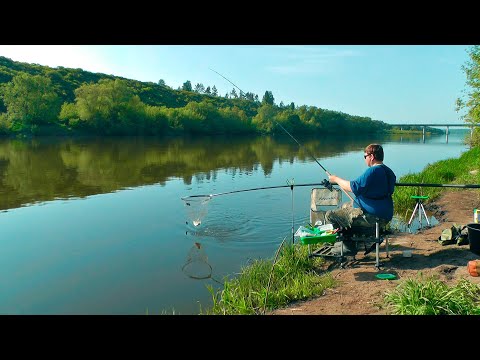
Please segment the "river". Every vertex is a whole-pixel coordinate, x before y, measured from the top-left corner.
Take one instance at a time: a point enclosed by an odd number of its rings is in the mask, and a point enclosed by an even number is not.
[[[41,138],[30,140],[0,139],[0,222],[2,245],[0,249],[0,314],[196,314],[212,305],[207,285],[220,290],[223,278],[234,276],[254,258],[272,258],[284,238],[291,236],[292,229],[308,222],[311,187],[295,185],[317,183],[328,177],[312,155],[331,173],[350,180],[365,171],[363,148],[374,141],[384,145],[385,163],[393,169],[398,179],[404,174],[421,171],[428,163],[459,156],[468,149],[463,142],[466,131],[450,132],[448,144],[444,135],[421,137],[378,136],[370,137],[307,139],[297,136],[301,147],[287,137],[228,138],[218,137],[165,139],[129,137],[107,138]],[[236,192],[212,197],[197,210],[180,199],[185,196],[214,194],[261,187],[280,186],[279,188]],[[200,225],[194,226],[193,212],[203,211]]]

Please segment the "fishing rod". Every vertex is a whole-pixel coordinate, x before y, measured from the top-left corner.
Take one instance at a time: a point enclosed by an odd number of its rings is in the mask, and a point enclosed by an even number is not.
[[[305,148],[304,149],[309,156],[313,158],[318,165],[323,169],[328,176],[331,176],[331,172],[330,174],[326,169],[308,149]],[[295,137],[291,134],[279,123],[274,119],[272,118],[273,122],[274,122],[284,131],[298,144],[300,148],[303,148],[303,147]],[[242,90],[236,85],[231,81],[221,74],[214,70],[210,68],[210,70],[211,70],[219,75],[230,83],[240,91],[240,92],[245,94],[246,93]],[[352,197],[347,191],[340,187],[343,192],[349,197],[352,202],[356,202],[355,201]]]
[[[462,188],[480,188],[480,184],[445,184],[425,183],[395,183],[395,186],[402,186],[423,187],[443,187]]]
[[[301,184],[293,185],[294,184],[288,185],[281,185],[277,186],[261,187],[253,188],[237,190],[225,192],[212,194],[194,195],[183,197],[180,199],[184,200],[188,200],[194,198],[211,198],[217,196],[225,195],[230,194],[243,192],[268,189],[283,188],[288,187],[292,189],[295,186],[323,186],[333,192],[333,185],[327,180],[325,179],[320,183]]]
[[[204,194],[187,196],[180,199],[187,200],[193,198],[199,198],[212,197],[230,194],[242,192],[270,189],[291,187],[298,186],[323,186],[333,192],[333,186],[328,180],[324,179],[321,183],[295,184],[297,185],[284,185],[264,187],[251,188],[231,191],[219,193],[211,194]],[[440,187],[463,188],[480,188],[480,184],[446,184],[424,183],[402,183],[396,182],[394,186],[427,187]]]

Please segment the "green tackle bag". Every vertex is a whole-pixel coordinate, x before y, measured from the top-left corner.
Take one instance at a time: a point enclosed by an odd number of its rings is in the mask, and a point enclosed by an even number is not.
[[[438,239],[438,242],[442,245],[448,245],[452,244],[456,242],[456,239],[459,233],[458,232],[456,224],[453,224],[453,225],[446,229],[442,230],[441,234]]]
[[[467,225],[464,226],[458,229],[459,231],[459,235],[458,235],[456,240],[456,244],[460,246],[463,245],[469,245],[468,230]]]
[[[460,226],[454,223],[453,225],[448,228],[444,229],[438,239],[438,242],[442,245],[448,245],[453,244],[462,245],[466,245],[469,243],[468,238],[467,226]]]

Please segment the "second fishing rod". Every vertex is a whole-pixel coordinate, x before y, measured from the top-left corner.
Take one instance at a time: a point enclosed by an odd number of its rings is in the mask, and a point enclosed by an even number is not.
[[[327,170],[317,159],[309,150],[302,146],[298,140],[289,132],[278,122],[276,120],[272,119],[273,122],[277,125],[291,138],[298,144],[300,148],[303,148],[306,153],[323,169],[328,176],[332,176],[331,175]],[[211,70],[226,80],[239,90],[241,94],[242,93],[244,94],[246,93],[231,81],[221,74],[216,71],[212,69],[209,70]],[[349,197],[352,202],[356,202],[352,197],[347,191],[340,187],[343,192]]]

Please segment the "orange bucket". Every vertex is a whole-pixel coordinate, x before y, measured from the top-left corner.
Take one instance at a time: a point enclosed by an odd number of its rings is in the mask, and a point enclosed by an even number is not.
[[[480,260],[473,260],[468,262],[467,269],[470,275],[476,277],[478,277],[480,274]]]

